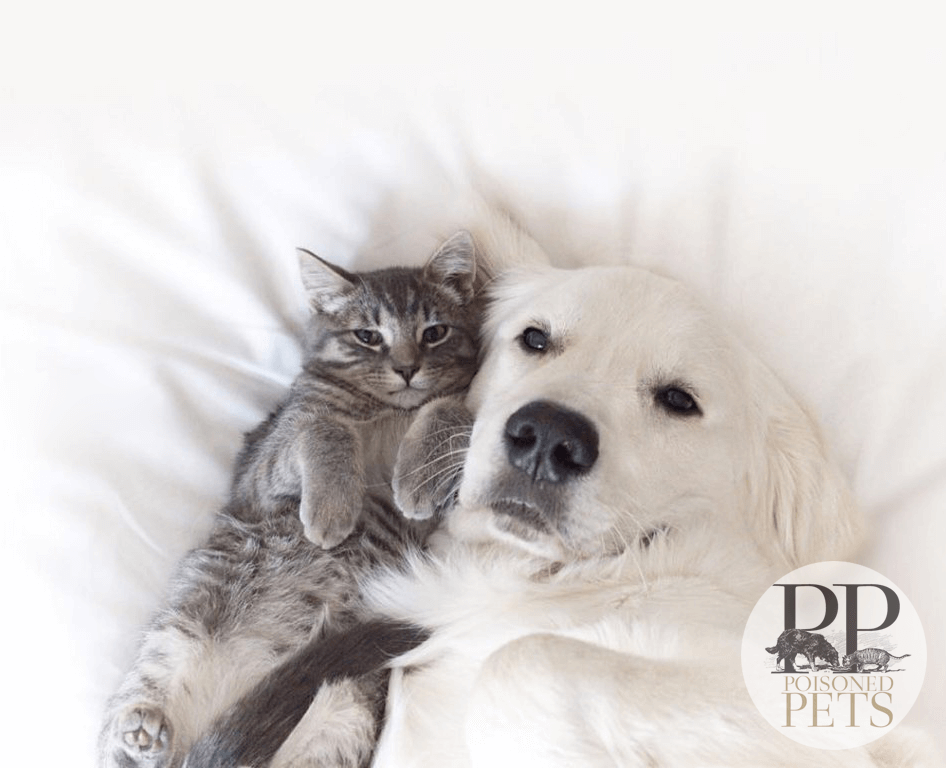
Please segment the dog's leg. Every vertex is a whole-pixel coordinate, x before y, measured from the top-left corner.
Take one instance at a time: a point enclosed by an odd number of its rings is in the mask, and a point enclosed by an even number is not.
[[[834,751],[811,749],[782,738],[759,714],[728,664],[672,661],[631,656],[581,641],[554,635],[531,635],[504,646],[487,660],[474,688],[467,724],[467,736],[474,767],[490,768],[515,754],[517,766],[600,766],[645,767],[749,765],[772,768],[845,766],[849,768],[865,768],[872,764],[865,751],[847,750],[842,762]]]

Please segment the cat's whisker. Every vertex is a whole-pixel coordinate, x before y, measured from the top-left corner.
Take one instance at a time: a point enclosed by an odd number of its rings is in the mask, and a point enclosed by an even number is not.
[[[463,466],[463,462],[456,462],[426,477],[420,482],[415,485],[412,492],[415,493],[429,484],[434,481],[442,478],[446,476],[451,477],[459,473]]]
[[[445,434],[452,438],[469,438],[472,434],[472,426],[466,427],[446,426],[429,432],[425,432],[425,439],[431,439]]]
[[[375,483],[367,483],[363,486],[366,490],[385,489],[390,488],[390,483],[382,481]]]
[[[432,495],[436,497],[440,495],[443,490],[450,488],[450,486],[454,484],[459,476],[459,473],[452,472],[445,475],[443,478],[434,489]]]
[[[402,477],[409,478],[431,467],[439,464],[449,459],[454,456],[463,455],[469,450],[466,446],[462,448],[456,449],[438,454],[437,457],[405,473]],[[464,462],[460,462],[460,467]]]

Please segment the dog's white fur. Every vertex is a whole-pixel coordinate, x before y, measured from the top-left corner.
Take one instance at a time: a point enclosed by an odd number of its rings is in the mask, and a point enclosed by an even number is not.
[[[886,736],[875,749],[833,751],[807,749],[777,734],[760,716],[746,694],[740,667],[741,634],[752,605],[773,580],[802,563],[844,557],[857,541],[859,522],[840,473],[828,455],[814,421],[767,368],[677,283],[632,267],[561,270],[543,267],[509,273],[494,286],[485,359],[467,401],[476,418],[458,501],[434,557],[375,583],[373,598],[380,611],[434,628],[432,640],[399,661],[392,680],[388,719],[375,759],[376,767],[443,766],[819,766],[916,765],[912,737]],[[487,505],[491,488],[508,468],[501,437],[508,416],[535,399],[553,400],[580,412],[597,425],[601,456],[589,474],[564,489],[564,515],[546,535],[510,522]],[[683,385],[697,397],[703,415],[691,418],[670,414],[656,403],[654,391],[670,382]],[[524,351],[518,337],[531,325],[548,331],[552,350],[539,356]]]

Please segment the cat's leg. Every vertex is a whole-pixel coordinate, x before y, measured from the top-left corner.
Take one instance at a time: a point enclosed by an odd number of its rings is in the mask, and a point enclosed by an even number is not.
[[[259,510],[265,516],[282,513],[289,501],[299,500],[299,513],[307,539],[328,550],[350,536],[360,515],[365,489],[365,478],[361,440],[355,428],[326,409],[304,402],[296,407],[287,407],[275,413],[267,423],[250,435],[237,467],[232,488],[232,500],[244,515],[249,510]]]
[[[305,714],[273,758],[269,768],[362,768],[370,764],[383,715],[388,672],[384,670],[358,679],[347,678],[322,685]]]
[[[351,425],[326,417],[315,418],[298,433],[294,442],[294,452],[301,481],[300,514],[306,537],[323,548],[328,550],[339,544],[352,533],[361,513],[365,488],[365,474],[361,441],[357,432]]]
[[[185,745],[181,744],[183,734],[179,732],[180,719],[171,715],[176,663],[182,661],[181,655],[190,641],[178,629],[163,627],[149,632],[133,668],[118,691],[109,702],[105,725],[100,735],[100,765],[104,768],[168,768],[179,765]]]
[[[395,464],[392,482],[395,502],[404,516],[413,519],[427,519],[440,515],[452,505],[460,482],[463,464],[468,446],[474,418],[465,405],[463,395],[453,395],[433,400],[419,410],[401,443]]]
[[[205,630],[201,623],[178,616],[174,622],[149,631],[134,666],[109,704],[104,728],[100,736],[100,768],[179,768],[197,738],[211,726],[220,714],[243,696],[272,669],[277,654],[272,639],[257,637],[221,637]]]
[[[247,593],[245,581],[221,564],[225,556],[217,549],[195,551],[183,560],[175,580],[187,588],[166,606],[146,631],[133,666],[109,702],[99,743],[101,768],[178,768],[197,737],[228,707],[257,683],[273,667],[277,647],[305,640],[307,629],[293,625],[294,610],[285,610],[286,621],[281,625],[268,628],[253,617],[251,610],[230,609],[237,596]],[[312,622],[318,622],[317,612],[308,600],[300,608],[312,614]],[[208,572],[212,566],[222,566],[221,573]],[[234,587],[229,593],[221,582]]]
[[[152,766],[156,768],[171,765],[172,754],[170,749],[171,734],[162,709],[143,702],[135,702],[133,705],[118,713],[110,725],[109,733],[103,742],[102,765],[107,767]]]
[[[204,731],[188,754],[184,768],[233,768],[237,766],[293,768],[350,768],[369,764],[383,715],[389,673],[385,666],[391,659],[416,647],[429,636],[417,626],[381,620],[357,623],[347,630],[317,635],[274,668],[258,684]]]

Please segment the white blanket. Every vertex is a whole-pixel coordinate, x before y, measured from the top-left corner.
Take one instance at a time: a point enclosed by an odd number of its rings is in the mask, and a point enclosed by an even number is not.
[[[103,704],[131,663],[137,632],[157,605],[174,562],[203,535],[226,492],[229,469],[244,433],[268,413],[295,374],[303,306],[292,249],[299,244],[352,268],[425,258],[438,238],[463,222],[456,195],[471,179],[502,195],[563,264],[628,261],[671,273],[723,310],[754,346],[817,411],[873,527],[862,561],[894,580],[913,599],[934,650],[946,634],[943,546],[946,536],[946,124],[942,109],[946,60],[933,15],[898,10],[896,18],[793,4],[779,17],[668,6],[644,13],[582,3],[556,13],[544,5],[462,6],[453,11],[394,3],[326,10],[277,4],[257,8],[202,4],[147,11],[83,4],[18,8],[0,33],[0,219],[5,521],[3,541],[4,692],[5,765],[90,767]],[[925,689],[906,722],[930,728],[946,725],[946,657],[931,653]]]

